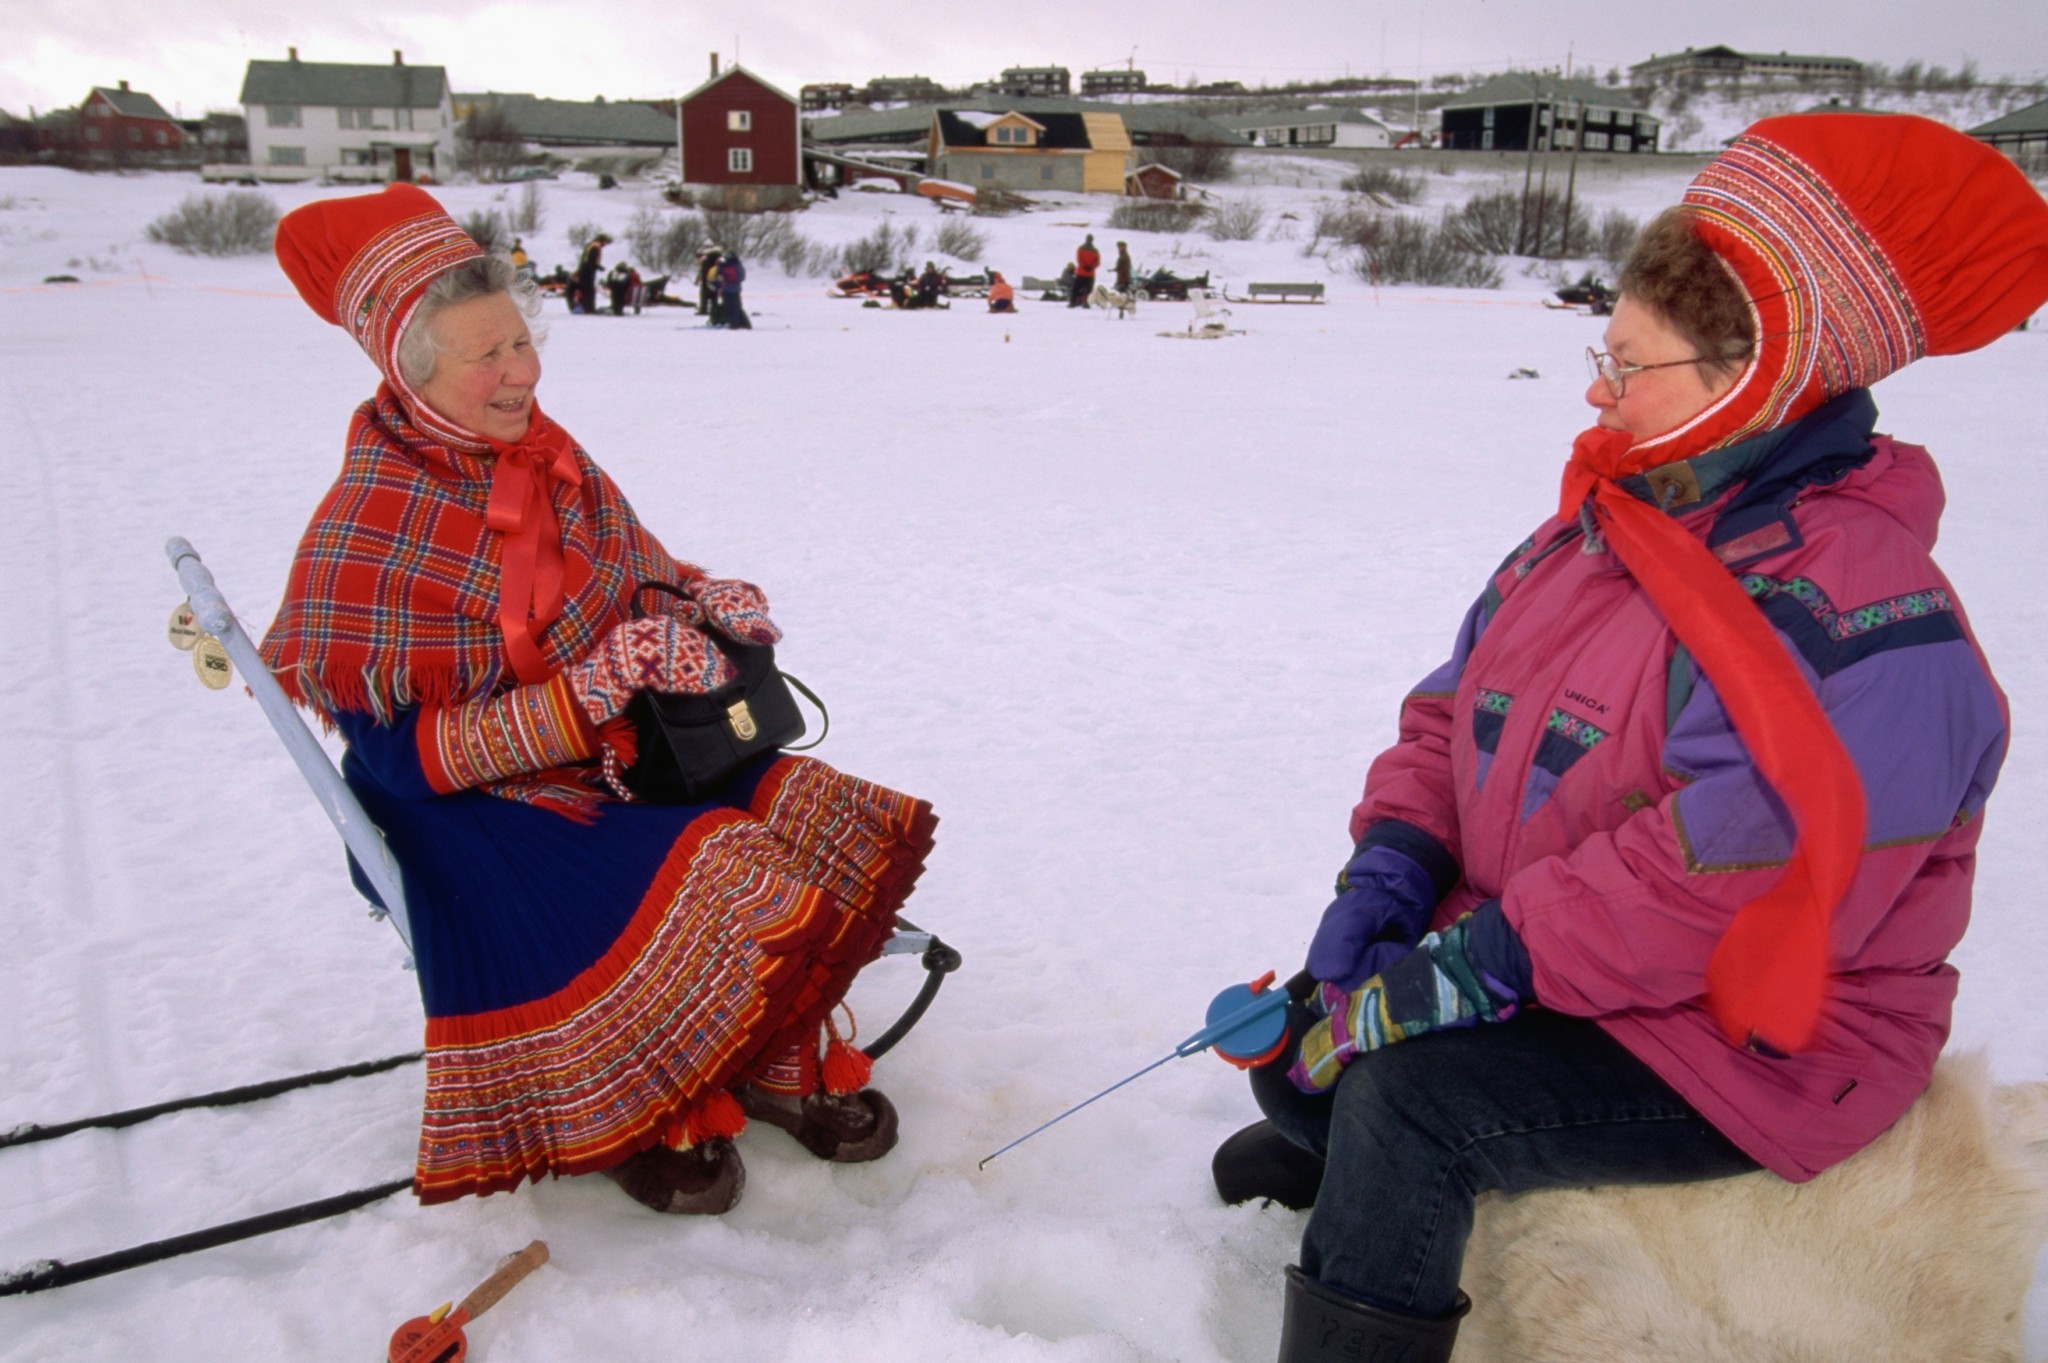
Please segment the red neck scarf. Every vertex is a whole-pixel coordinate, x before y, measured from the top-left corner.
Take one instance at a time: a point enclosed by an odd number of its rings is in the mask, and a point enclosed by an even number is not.
[[[1708,548],[1673,517],[1627,493],[1617,481],[1663,460],[1645,459],[1628,434],[1595,427],[1578,436],[1564,476],[1559,515],[1570,521],[1589,500],[1598,529],[1711,680],[1758,768],[1792,813],[1797,836],[1784,873],[1773,887],[1741,908],[1707,966],[1708,1001],[1724,1034],[1735,1045],[1757,1042],[1788,1054],[1808,1042],[1819,1016],[1827,980],[1828,919],[1855,874],[1864,834],[1865,802],[1857,770],[1793,657],[1766,619]]]

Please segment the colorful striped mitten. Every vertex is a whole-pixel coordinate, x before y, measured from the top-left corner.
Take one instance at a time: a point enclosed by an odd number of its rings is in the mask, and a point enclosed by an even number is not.
[[[1469,914],[1439,932],[1424,936],[1414,951],[1349,993],[1325,983],[1312,1004],[1327,1014],[1304,1035],[1288,1078],[1305,1093],[1320,1093],[1334,1086],[1344,1066],[1355,1056],[1431,1031],[1505,1020],[1516,1013],[1520,1000],[1511,988],[1473,965],[1467,954]]]

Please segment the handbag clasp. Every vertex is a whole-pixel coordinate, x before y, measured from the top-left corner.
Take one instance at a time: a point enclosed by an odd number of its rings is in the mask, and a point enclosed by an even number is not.
[[[746,699],[742,698],[729,707],[727,711],[727,720],[736,738],[742,741],[749,741],[756,737],[758,728]]]

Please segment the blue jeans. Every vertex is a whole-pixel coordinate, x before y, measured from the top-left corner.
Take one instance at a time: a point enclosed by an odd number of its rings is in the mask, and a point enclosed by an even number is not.
[[[1590,1021],[1527,1008],[1511,1022],[1433,1033],[1356,1058],[1330,1092],[1312,1097],[1295,1090],[1279,1063],[1252,1072],[1253,1091],[1260,1107],[1290,1141],[1325,1158],[1327,1170],[1302,1243],[1301,1268],[1321,1283],[1385,1309],[1433,1319],[1453,1310],[1479,1192],[1519,1193],[1549,1187],[1690,1182],[1752,1172],[1759,1167],[1644,1064]]]

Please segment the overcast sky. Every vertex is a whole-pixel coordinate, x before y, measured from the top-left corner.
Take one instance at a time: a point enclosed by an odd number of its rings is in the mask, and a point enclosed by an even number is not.
[[[1035,0],[1010,6],[938,0],[600,0],[588,4],[431,0],[0,0],[0,108],[16,113],[77,104],[93,86],[127,80],[182,116],[235,107],[247,59],[282,59],[292,44],[306,61],[386,62],[400,48],[410,63],[444,65],[455,89],[521,91],[562,98],[662,96],[689,89],[704,78],[714,51],[792,92],[804,82],[922,73],[951,86],[989,77],[1009,65],[1065,65],[1075,72],[1131,61],[1155,80],[1236,79],[1252,84],[1384,72],[1399,76],[1573,62],[1600,72],[1691,45],[1841,55],[1895,66],[1911,59],[1955,69],[1973,59],[1984,77],[2048,75],[2048,7],[2039,0],[1728,0],[1712,5],[1629,4],[1606,0],[1324,0],[1226,4],[1218,0]]]

